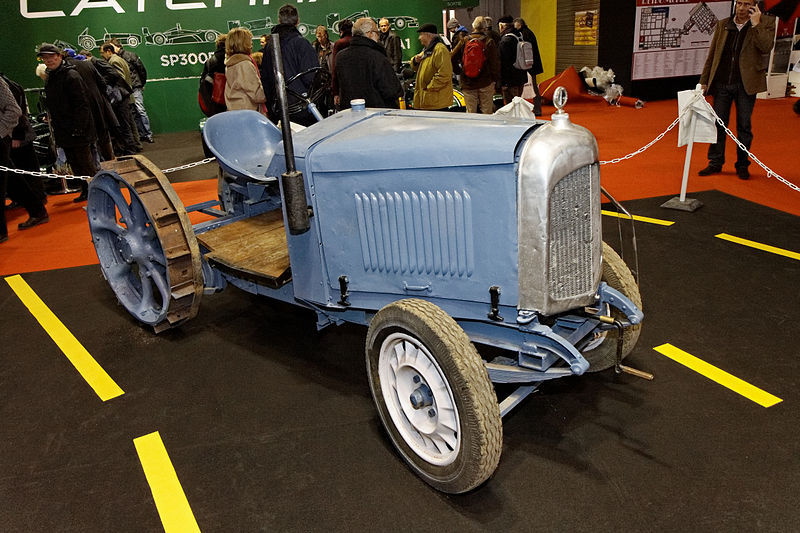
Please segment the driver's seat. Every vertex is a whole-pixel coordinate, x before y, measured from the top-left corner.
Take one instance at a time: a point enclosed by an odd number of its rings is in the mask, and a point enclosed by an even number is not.
[[[265,173],[282,139],[281,131],[262,114],[251,110],[233,110],[216,114],[207,119],[202,134],[206,144],[224,171],[234,176],[263,182],[266,178]]]

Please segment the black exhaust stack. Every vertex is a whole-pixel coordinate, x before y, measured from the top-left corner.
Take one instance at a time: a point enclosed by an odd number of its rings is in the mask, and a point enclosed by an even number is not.
[[[276,89],[281,112],[281,126],[285,156],[286,172],[282,174],[281,180],[290,234],[297,235],[307,232],[310,228],[310,209],[307,204],[303,173],[295,169],[295,159],[294,155],[287,94],[285,85],[279,33],[273,33],[271,39],[273,64],[275,77]]]

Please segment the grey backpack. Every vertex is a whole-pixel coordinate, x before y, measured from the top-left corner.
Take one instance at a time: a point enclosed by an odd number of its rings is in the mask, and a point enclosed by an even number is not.
[[[526,41],[520,36],[513,35],[517,38],[516,58],[513,66],[518,69],[527,71],[533,67],[534,60],[532,44],[530,42]]]

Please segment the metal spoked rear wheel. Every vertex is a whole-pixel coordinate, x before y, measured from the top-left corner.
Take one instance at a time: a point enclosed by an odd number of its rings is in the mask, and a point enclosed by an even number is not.
[[[89,184],[87,211],[92,238],[102,271],[120,303],[139,321],[152,326],[158,331],[174,326],[196,315],[203,289],[203,278],[198,245],[182,204],[162,173],[141,155],[104,164],[105,169],[96,175]]]

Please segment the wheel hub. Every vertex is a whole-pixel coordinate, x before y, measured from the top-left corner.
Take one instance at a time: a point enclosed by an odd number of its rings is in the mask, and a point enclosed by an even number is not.
[[[433,404],[433,396],[429,387],[423,382],[417,389],[412,392],[409,399],[411,404],[414,409],[418,410]],[[418,376],[415,380],[422,380]]]
[[[126,263],[130,264],[134,262],[134,253],[131,244],[130,240],[127,238],[127,234],[118,237],[119,244],[118,249],[122,258]]]
[[[396,333],[389,336],[382,344],[379,365],[382,383],[386,383],[384,397],[392,419],[408,445],[412,447],[416,454],[435,465],[447,465],[455,461],[460,449],[459,421],[453,393],[435,359],[417,339],[401,333]]]

